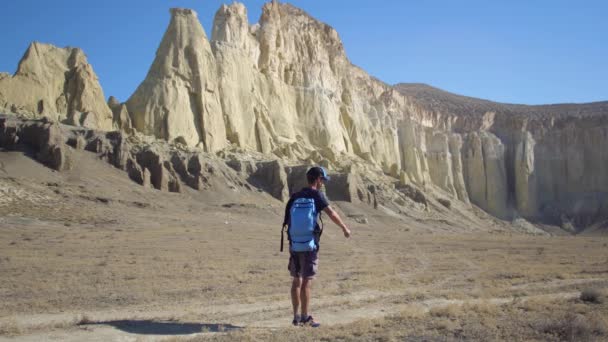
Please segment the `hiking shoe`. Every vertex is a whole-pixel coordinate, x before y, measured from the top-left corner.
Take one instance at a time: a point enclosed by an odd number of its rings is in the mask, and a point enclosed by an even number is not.
[[[299,326],[300,324],[300,323],[297,319],[293,319],[292,324],[294,326]]]
[[[315,328],[319,327],[320,325],[320,323],[314,321],[313,317],[309,315],[308,317],[304,318],[301,319],[300,323],[304,326],[309,326]]]

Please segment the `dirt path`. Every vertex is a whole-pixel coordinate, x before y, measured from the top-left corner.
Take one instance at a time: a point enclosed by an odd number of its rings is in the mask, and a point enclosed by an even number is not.
[[[0,326],[13,327],[16,337],[0,337],[0,341],[39,341],[43,340],[80,341],[157,341],[169,338],[203,336],[242,328],[281,329],[290,327],[289,317],[290,301],[271,301],[260,298],[255,303],[201,307],[197,302],[181,308],[155,308],[137,307],[126,310],[116,310],[76,313],[18,316],[7,318],[0,318]],[[550,292],[550,288],[571,284],[582,284],[600,281],[605,282],[605,279],[573,279],[557,284],[530,283],[527,288],[547,288],[546,294],[528,296],[463,299],[428,298],[419,300],[407,299],[402,292],[363,291],[342,296],[328,296],[322,297],[314,302],[315,313],[325,326],[351,323],[361,319],[372,319],[400,313],[404,311],[425,313],[434,308],[439,308],[451,305],[476,304],[489,304],[498,305],[517,300],[571,298],[578,296],[580,292]]]

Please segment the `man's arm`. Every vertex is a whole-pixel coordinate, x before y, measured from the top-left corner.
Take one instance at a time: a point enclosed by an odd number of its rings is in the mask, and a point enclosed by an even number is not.
[[[348,238],[351,236],[351,232],[349,229],[344,223],[336,211],[335,211],[329,206],[327,206],[323,211],[328,215],[331,220],[341,228],[343,232],[345,237]]]

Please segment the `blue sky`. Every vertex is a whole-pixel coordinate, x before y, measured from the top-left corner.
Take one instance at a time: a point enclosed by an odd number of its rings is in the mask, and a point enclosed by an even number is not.
[[[303,9],[316,18],[333,26],[341,36],[347,53],[352,62],[387,83],[412,82],[426,83],[455,93],[503,102],[533,104],[608,100],[608,1],[527,1],[523,0],[469,1],[419,1],[399,0],[367,1],[349,0],[313,1],[294,0],[290,3]],[[161,38],[168,24],[170,7],[188,7],[196,10],[205,29],[209,35],[214,14],[221,4],[232,1],[202,0],[115,0],[95,1],[51,0],[2,1],[0,27],[0,71],[14,72],[20,59],[30,42],[35,40],[62,46],[82,47],[99,77],[106,96],[114,95],[121,101],[125,101],[145,77]],[[257,23],[264,0],[243,1],[248,9],[250,22]]]

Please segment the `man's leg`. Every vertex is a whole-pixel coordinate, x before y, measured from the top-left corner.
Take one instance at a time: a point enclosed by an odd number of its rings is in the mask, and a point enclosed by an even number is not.
[[[308,317],[309,311],[308,312],[311,295],[311,287],[313,279],[311,278],[304,278],[302,283],[300,292],[301,304],[301,312],[303,319]]]
[[[298,311],[300,304],[300,299],[302,282],[302,278],[297,277],[293,277],[293,280],[291,290],[291,297],[293,309],[294,318],[298,315]]]

